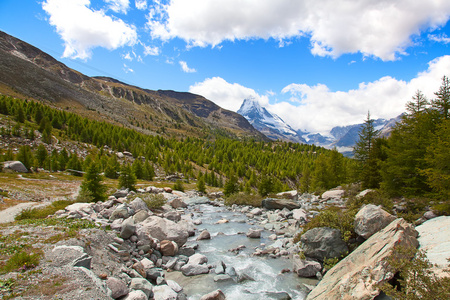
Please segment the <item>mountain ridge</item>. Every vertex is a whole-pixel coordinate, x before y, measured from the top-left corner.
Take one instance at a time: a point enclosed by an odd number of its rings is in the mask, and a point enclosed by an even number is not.
[[[187,135],[202,136],[221,135],[238,138],[254,138],[260,140],[268,140],[265,136],[251,126],[247,120],[238,114],[224,109],[202,96],[189,93],[172,91],[155,91],[127,84],[111,77],[99,76],[90,77],[68,67],[48,54],[33,46],[0,30],[0,92],[8,95],[44,101],[62,109],[69,109],[84,115],[122,124],[149,134],[160,134],[168,136],[183,137]]]

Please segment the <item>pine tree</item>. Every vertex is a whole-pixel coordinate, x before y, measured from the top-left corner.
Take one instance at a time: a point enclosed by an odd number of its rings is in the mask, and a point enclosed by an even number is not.
[[[19,147],[19,151],[17,155],[17,160],[21,161],[27,169],[30,169],[33,163],[33,159],[34,159],[30,146],[26,145]]]
[[[228,197],[229,196],[233,194],[238,193],[239,191],[238,178],[233,175],[229,177],[225,183],[224,188],[224,195]]]
[[[362,183],[363,188],[376,188],[379,183],[374,180],[374,177],[378,178],[379,176],[378,162],[376,157],[374,157],[373,148],[374,142],[379,132],[375,129],[374,124],[374,120],[370,118],[370,113],[368,113],[367,118],[364,123],[359,133],[358,140],[355,145],[353,151],[356,159],[360,164],[360,179]]]
[[[81,185],[81,192],[89,195],[92,197],[92,201],[104,201],[106,198],[106,187],[102,183],[102,177],[99,173],[97,164],[94,162],[90,164],[84,176],[83,181]]]
[[[440,87],[438,92],[434,93],[436,94],[437,98],[431,101],[432,107],[438,112],[442,119],[447,120],[445,119],[449,119],[450,114],[449,109],[450,111],[450,81],[448,77],[444,76],[442,79],[442,83]]]
[[[118,177],[118,170],[120,170],[120,165],[117,159],[116,155],[112,155],[108,160],[107,164],[105,168],[104,173],[105,177],[113,179],[117,179]]]
[[[146,160],[143,167],[143,179],[150,181],[152,181],[155,174],[154,168],[152,164],[150,164],[149,160]]]
[[[38,167],[44,167],[44,163],[46,160],[48,156],[48,152],[43,144],[40,144],[37,149],[35,155],[37,161]]]
[[[197,179],[197,190],[202,193],[206,193],[206,187],[203,175],[201,174],[203,173],[200,173]]]
[[[143,179],[144,175],[143,165],[141,160],[138,158],[136,159],[135,159],[132,165],[132,169],[137,179]]]
[[[122,188],[135,191],[136,190],[135,186],[136,182],[136,178],[134,174],[130,165],[128,164],[123,164],[121,168],[121,173],[119,177],[119,188]]]

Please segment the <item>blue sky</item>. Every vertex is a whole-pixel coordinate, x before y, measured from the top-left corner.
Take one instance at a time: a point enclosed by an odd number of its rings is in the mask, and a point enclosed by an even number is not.
[[[369,110],[374,118],[392,118],[404,111],[404,106],[418,88],[430,98],[440,85],[442,75],[450,76],[450,0],[419,1],[399,0],[276,0],[135,0],[1,0],[0,5],[0,29],[37,47],[69,66],[89,76],[109,76],[143,88],[189,91],[202,95],[225,108],[236,111],[244,99],[250,96],[254,97],[296,129],[325,133],[334,126],[361,123]]]

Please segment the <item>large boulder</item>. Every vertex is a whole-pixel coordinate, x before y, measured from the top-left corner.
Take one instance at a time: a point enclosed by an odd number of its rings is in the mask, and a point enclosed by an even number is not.
[[[262,207],[273,210],[278,209],[282,209],[286,208],[290,210],[297,209],[301,207],[301,204],[294,200],[288,199],[281,199],[267,198],[262,201]]]
[[[106,281],[106,283],[107,287],[111,290],[112,293],[111,296],[114,300],[115,299],[119,298],[128,294],[129,290],[126,284],[121,280],[114,277],[109,277]]]
[[[420,245],[418,249],[426,251],[426,257],[431,263],[435,265],[433,268],[434,271],[439,277],[445,274],[443,270],[449,265],[447,260],[450,256],[450,216],[442,216],[440,217],[434,218],[425,222],[421,225],[416,227],[416,229],[419,233],[418,241]]]
[[[202,274],[207,274],[209,273],[209,269],[207,265],[193,264],[187,264],[181,267],[181,271],[184,276],[196,276]]]
[[[379,206],[369,204],[360,209],[360,211],[356,214],[354,224],[355,228],[355,232],[360,236],[366,239],[385,227],[394,220],[396,219],[395,217],[384,210]]]
[[[301,241],[303,250],[306,257],[314,258],[322,261],[326,258],[339,258],[343,255],[348,252],[348,248],[346,244],[342,239],[340,230],[326,227],[319,227],[306,231],[301,237]]]
[[[133,217],[130,217],[123,221],[121,230],[120,235],[121,238],[126,239],[130,238],[135,232],[136,230],[136,225],[135,225]]]
[[[136,212],[138,212],[140,210],[148,211],[149,210],[147,205],[146,204],[141,198],[137,197],[132,201],[130,203],[130,207]]]
[[[380,292],[378,285],[389,280],[394,276],[394,272],[387,266],[386,260],[392,255],[394,247],[400,246],[405,247],[418,247],[417,235],[417,231],[403,219],[399,218],[390,223],[388,226],[373,235],[355,250],[326,273],[323,278],[307,297],[307,300],[318,299],[359,299],[363,300],[374,299]]]
[[[28,171],[28,170],[22,162],[18,161],[7,161],[3,163],[3,167],[4,169],[8,169],[16,172],[23,173],[27,173]]]
[[[189,236],[188,232],[184,226],[180,226],[176,223],[167,219],[156,216],[151,216],[144,220],[141,224],[141,231],[146,233],[156,239],[161,240],[168,240],[176,242],[178,245],[180,247],[185,244]]]
[[[340,199],[344,196],[345,192],[343,189],[338,188],[336,189],[331,190],[324,192],[321,196],[321,197],[323,200],[336,199]]]

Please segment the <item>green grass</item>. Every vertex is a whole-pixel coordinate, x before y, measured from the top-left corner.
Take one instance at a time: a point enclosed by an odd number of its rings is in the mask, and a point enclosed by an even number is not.
[[[40,251],[29,253],[25,251],[21,251],[14,254],[7,260],[6,264],[0,266],[0,273],[7,273],[13,271],[26,271],[34,268],[39,265],[39,261],[43,253]]]
[[[167,201],[165,197],[161,194],[138,194],[137,197],[140,197],[146,204],[148,208],[152,210],[161,208],[166,202]]]
[[[35,208],[27,209],[23,210],[20,214],[16,216],[16,220],[38,219],[42,219],[46,218],[50,215],[53,215],[56,211],[61,210],[68,206],[69,205],[74,203],[74,201],[70,200],[58,200],[60,201],[55,201],[53,202],[49,205],[45,207],[39,208]]]

